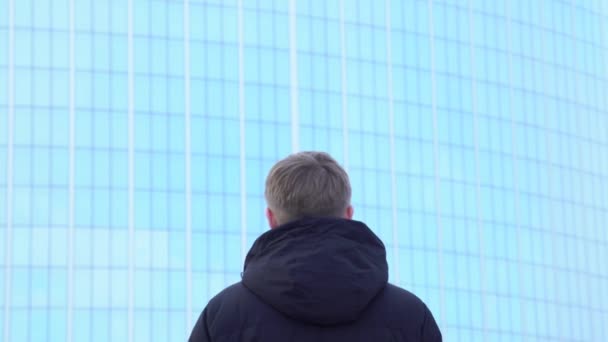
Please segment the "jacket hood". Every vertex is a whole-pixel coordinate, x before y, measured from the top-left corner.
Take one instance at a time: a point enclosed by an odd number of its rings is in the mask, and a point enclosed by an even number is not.
[[[291,222],[267,232],[257,239],[246,257],[242,281],[245,286],[262,300],[285,315],[297,320],[312,324],[323,325],[333,325],[355,321],[376,295],[386,286],[388,278],[388,270],[385,247],[380,240],[364,223],[352,220],[333,218],[308,218]]]

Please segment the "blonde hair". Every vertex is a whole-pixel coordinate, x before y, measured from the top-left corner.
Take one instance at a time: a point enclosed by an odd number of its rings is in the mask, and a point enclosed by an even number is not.
[[[349,178],[345,171],[329,154],[322,152],[300,152],[291,155],[276,163],[270,171],[266,180],[265,196],[268,206],[273,212],[277,220],[281,224],[304,217],[337,216],[343,216],[350,203],[351,195],[351,188]]]

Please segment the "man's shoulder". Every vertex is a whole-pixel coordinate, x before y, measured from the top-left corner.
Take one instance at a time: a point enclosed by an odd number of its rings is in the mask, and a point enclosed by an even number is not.
[[[392,325],[393,323],[397,326],[401,326],[405,323],[404,319],[410,324],[414,326],[419,326],[424,322],[428,309],[424,302],[421,299],[411,292],[389,283],[372,304],[371,311],[375,315],[382,317],[388,325]]]
[[[237,282],[225,288],[212,298],[209,302],[208,307],[212,309],[222,305],[241,302],[243,297],[247,297],[252,294],[245,288],[241,282]]]
[[[243,283],[239,281],[239,282],[233,284],[226,287],[221,291],[214,297],[211,299],[219,298],[236,294],[240,294],[243,290],[246,290],[242,284]]]
[[[393,302],[398,305],[403,305],[423,310],[425,306],[424,302],[417,296],[411,292],[407,290],[392,284],[388,283],[384,290],[383,295],[389,300]]]
[[[244,313],[254,310],[266,310],[268,306],[252,292],[241,282],[238,282],[227,287],[210,300],[207,306],[210,315],[214,316],[219,313],[224,314],[230,314],[235,312]]]
[[[218,336],[231,333],[239,328],[257,326],[278,321],[285,323],[286,318],[265,303],[240,282],[229,286],[220,292],[210,300],[205,310],[207,317],[209,329],[214,336]]]
[[[411,292],[399,286],[388,283],[384,290],[386,295],[392,297],[397,300],[406,301],[410,304],[424,305],[424,302],[417,296]]]

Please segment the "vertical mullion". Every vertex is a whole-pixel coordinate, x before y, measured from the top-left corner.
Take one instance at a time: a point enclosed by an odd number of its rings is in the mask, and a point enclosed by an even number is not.
[[[385,22],[387,70],[387,84],[389,112],[389,133],[390,155],[390,168],[392,221],[393,259],[393,268],[395,276],[396,285],[401,285],[400,272],[398,240],[398,228],[399,226],[397,208],[397,194],[395,162],[395,142],[394,113],[393,79],[392,50],[391,21],[391,4],[390,0],[385,0]]]
[[[133,31],[133,0],[128,0],[128,53],[127,57],[128,69],[128,341],[133,342],[134,338],[133,334],[134,332],[134,283],[133,285],[134,261],[133,251],[134,243],[134,199],[134,71],[133,56],[134,52]]]
[[[570,36],[572,39],[573,47],[572,51],[573,55],[573,71],[575,75],[574,98],[582,103],[578,105],[588,107],[590,103],[584,103],[580,96],[579,84],[580,86],[581,73],[587,71],[580,64],[578,45],[582,45],[582,49],[588,48],[583,44],[578,44],[575,21],[577,10],[576,3],[572,0],[570,2]],[[574,167],[576,162],[580,170],[571,172],[584,172],[581,154],[581,146],[584,142],[584,136],[572,133],[573,136],[578,136],[579,140],[577,144],[577,160],[573,160],[574,157],[568,148],[568,158],[570,163],[569,167]],[[583,284],[579,273],[576,277],[577,290],[569,292],[579,296],[575,301],[586,308],[586,303],[582,302],[583,296],[588,295],[590,292],[582,290]],[[581,120],[584,120],[590,114],[583,111],[578,118],[575,119],[575,125],[571,128],[579,132],[581,131]],[[582,315],[579,315],[575,327],[579,329],[578,336],[582,337],[583,325]],[[575,246],[574,258],[577,262],[581,247],[582,241],[573,245]],[[589,221],[587,215],[582,215],[582,222],[580,222],[584,230],[588,229]],[[584,209],[584,202],[580,203],[574,203],[571,204],[574,206],[573,211]],[[575,267],[578,272],[581,272],[582,265],[576,263]],[[587,248],[583,252],[586,261],[588,261],[587,255]],[[585,187],[583,185],[578,191],[584,191]],[[568,211],[568,214],[572,215],[572,211]],[[580,200],[583,201],[584,193]],[[572,183],[571,177],[568,182]],[[583,330],[589,331],[587,328]],[[575,333],[575,330],[570,332]]]
[[[243,0],[238,0],[238,69],[239,103],[239,147],[240,169],[240,195],[241,217],[240,226],[241,224],[241,259],[244,260],[247,252],[247,214],[246,171],[246,143],[245,120],[245,99],[244,60],[243,4]]]
[[[484,229],[482,216],[481,195],[480,167],[479,154],[479,116],[477,104],[477,83],[474,71],[476,67],[475,52],[473,45],[474,20],[472,9],[471,0],[468,0],[468,17],[470,67],[471,73],[470,77],[471,83],[471,100],[473,119],[474,160],[475,164],[475,199],[476,215],[477,231],[479,246],[480,292],[482,308],[482,332],[484,340],[488,340],[487,313],[485,276],[486,276],[485,268],[484,243]]]
[[[443,268],[443,235],[442,216],[440,196],[441,193],[440,188],[441,181],[439,171],[439,151],[437,113],[437,102],[435,68],[435,54],[433,8],[433,0],[428,0],[429,40],[430,45],[431,71],[431,90],[432,106],[433,128],[433,147],[434,169],[435,200],[436,212],[437,234],[437,247],[438,263],[439,281],[440,303],[440,324],[445,335],[447,335],[447,327],[445,313],[444,279]]]
[[[73,242],[74,238],[74,218],[75,212],[74,208],[75,202],[74,179],[75,171],[75,59],[74,46],[75,42],[74,15],[74,0],[71,0],[69,4],[69,65],[70,63],[69,72],[69,191],[68,244],[67,248],[68,252],[68,264],[67,297],[66,337],[68,342],[73,341],[73,290],[74,246]]]
[[[349,140],[348,117],[348,103],[347,99],[348,93],[347,83],[346,50],[346,40],[344,10],[344,0],[340,0],[340,33],[341,65],[341,82],[342,126],[343,150],[343,166],[348,173],[349,167]]]
[[[520,300],[519,309],[520,323],[521,327],[520,332],[520,338],[524,340],[528,339],[527,330],[527,315],[523,301],[524,297],[523,290],[524,287],[522,277],[524,276],[522,264],[522,251],[520,209],[520,194],[519,181],[517,169],[517,162],[518,158],[516,154],[517,150],[516,129],[515,114],[510,104],[509,106],[510,118],[511,142],[512,173],[514,188],[514,215],[517,252],[518,286]],[[508,92],[509,104],[512,103],[514,86],[512,77],[513,71],[513,49],[512,51],[511,9],[508,2],[505,2],[507,45]]]
[[[12,283],[12,261],[13,207],[12,203],[13,195],[13,167],[14,121],[14,98],[15,92],[14,75],[15,69],[14,50],[15,36],[14,9],[14,0],[9,0],[8,5],[8,15],[9,19],[8,32],[9,37],[8,42],[8,100],[7,123],[8,136],[7,147],[7,158],[6,165],[7,169],[6,176],[6,185],[7,189],[6,194],[6,216],[5,247],[4,302],[4,329],[3,331],[4,341],[10,341],[10,323],[11,297],[12,291],[11,287]]]
[[[291,108],[291,123],[292,153],[299,151],[299,124],[298,79],[297,45],[297,29],[296,0],[289,0],[289,47],[290,69],[290,86]]]
[[[184,63],[184,92],[185,124],[184,128],[185,132],[185,190],[186,212],[186,283],[187,290],[186,297],[186,320],[187,330],[192,328],[192,227],[192,198],[191,175],[191,90],[190,67],[190,8],[189,0],[184,0],[183,9],[183,25]]]

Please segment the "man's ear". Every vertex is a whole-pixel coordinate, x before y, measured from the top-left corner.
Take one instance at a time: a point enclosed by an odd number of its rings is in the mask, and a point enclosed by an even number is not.
[[[273,229],[279,226],[279,225],[276,219],[275,215],[270,208],[266,208],[265,212],[269,227],[271,228],[269,229]]]
[[[350,218],[351,220],[354,214],[354,208],[350,205],[349,205],[346,210],[346,218],[350,220]]]

